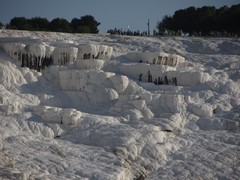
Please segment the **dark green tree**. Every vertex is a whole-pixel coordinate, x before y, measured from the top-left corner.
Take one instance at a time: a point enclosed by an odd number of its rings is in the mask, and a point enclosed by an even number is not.
[[[173,29],[173,18],[171,16],[167,16],[167,15],[163,17],[162,21],[157,23],[157,27],[156,27],[158,30],[159,35],[164,35],[165,31],[165,30],[169,29]]]
[[[240,16],[240,4],[236,5],[234,5],[226,12],[228,12],[226,16],[227,16],[226,19],[227,19],[226,23],[227,29],[228,27],[227,31],[237,33],[237,32],[240,33],[240,22],[239,24]]]
[[[77,33],[81,32],[81,26],[80,19],[76,18],[73,18],[70,25],[71,25],[72,31],[73,33]]]
[[[32,29],[31,24],[30,26],[29,20],[24,17],[14,17],[7,26],[7,29],[14,29],[23,30],[27,30]]]
[[[85,15],[87,16],[82,16],[80,20],[81,20],[82,26],[88,26],[88,27],[90,31],[90,33],[97,33],[99,32],[98,27],[100,24],[100,23],[95,20],[93,16],[89,15]]]
[[[39,31],[47,31],[49,28],[49,21],[45,18],[37,17],[35,17],[31,19],[30,18],[29,22],[31,26],[32,29],[30,30]]]
[[[83,16],[79,19],[75,18],[73,18],[70,24],[66,19],[60,18],[56,18],[49,22],[46,18],[36,17],[29,19],[24,18],[26,17],[17,17],[13,18],[7,26],[6,28],[9,29],[27,30],[34,31],[48,31],[63,32],[72,33],[70,32],[77,33],[99,33],[98,26],[101,24],[95,20],[93,16],[89,15],[85,15],[87,16]]]
[[[227,16],[226,16],[228,12],[229,8],[226,6],[224,6],[216,10],[216,19],[217,17],[216,24],[216,28],[218,31],[222,30],[226,30],[227,24],[226,25],[227,20]]]
[[[93,16],[89,15],[85,15],[87,16],[83,16],[79,19],[76,18],[72,19],[71,24],[72,29],[74,33],[97,33],[99,32],[98,27],[101,24],[95,20]]]
[[[211,31],[216,31],[216,20],[215,11],[215,7],[211,7],[205,6],[201,8],[199,8],[197,10],[197,14],[198,20],[197,18],[198,24],[198,25],[194,30],[196,31],[200,31],[204,34],[206,34]]]
[[[73,31],[72,30],[70,24],[66,19],[60,18],[56,18],[52,20],[49,25],[49,29],[50,31],[61,32],[65,32],[69,33]]]
[[[167,29],[172,31],[176,31],[181,30],[185,32],[192,33],[196,33],[194,32],[200,33],[203,35],[207,35],[212,33],[213,31],[217,31],[225,34],[225,33],[229,34],[230,33],[240,34],[240,23],[238,22],[240,18],[240,4],[234,5],[230,8],[225,6],[218,9],[214,7],[209,6],[205,6],[200,8],[190,7],[186,9],[176,10],[173,16],[165,16],[162,21],[158,22],[157,27],[159,33],[163,31],[163,29]]]

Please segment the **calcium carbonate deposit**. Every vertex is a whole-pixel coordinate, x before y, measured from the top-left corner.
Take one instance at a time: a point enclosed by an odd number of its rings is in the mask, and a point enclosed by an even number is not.
[[[136,179],[239,179],[240,174],[240,40],[235,38],[157,37],[134,37],[115,35],[68,34],[58,33],[0,30],[0,179],[117,179],[121,180]]]

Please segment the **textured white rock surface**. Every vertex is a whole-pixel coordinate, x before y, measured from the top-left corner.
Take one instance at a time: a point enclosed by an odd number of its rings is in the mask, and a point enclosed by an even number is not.
[[[240,123],[240,91],[239,66],[240,44],[238,39],[220,39],[184,38],[180,37],[159,39],[152,37],[133,37],[85,34],[80,36],[72,34],[1,30],[0,36],[5,38],[0,43],[0,80],[0,179],[132,179],[142,178],[151,179],[239,179]],[[61,64],[50,66],[42,72],[20,67],[19,53],[26,53],[26,44],[34,55],[50,57],[55,56],[60,58]],[[152,81],[159,77],[177,78],[177,84],[173,83],[155,85],[153,82],[148,82],[148,71],[151,71]],[[157,61],[158,56],[167,57],[168,61]],[[180,55],[174,57],[170,52]],[[138,78],[143,73],[141,82]],[[173,58],[180,58],[176,62]]]

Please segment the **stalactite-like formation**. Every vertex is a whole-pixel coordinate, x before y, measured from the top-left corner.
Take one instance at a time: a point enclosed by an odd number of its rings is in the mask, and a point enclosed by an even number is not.
[[[90,44],[92,45],[81,44],[76,47],[70,46],[72,45],[67,45],[63,47],[55,47],[47,45],[39,44],[34,43],[34,44],[11,43],[7,43],[3,45],[3,49],[9,54],[12,59],[17,61],[16,64],[20,67],[27,67],[35,70],[40,71],[44,69],[48,66],[53,65],[66,66],[66,65],[75,63],[77,59],[84,60],[96,59],[109,60],[111,57],[113,48],[108,46],[102,45],[96,45]]]

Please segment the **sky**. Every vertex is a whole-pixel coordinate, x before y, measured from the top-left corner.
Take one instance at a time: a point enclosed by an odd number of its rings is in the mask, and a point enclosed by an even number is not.
[[[162,20],[165,15],[173,15],[176,10],[183,9],[193,6],[197,7],[208,6],[214,6],[217,8],[221,7],[225,5],[229,7],[240,3],[240,0],[0,0],[0,21],[4,24],[9,23],[12,18],[22,16],[27,18],[38,17],[46,18],[50,21],[57,17],[67,19],[70,23],[73,18],[82,18],[80,16],[91,15],[100,23],[99,30],[103,33],[110,29],[119,28],[117,29],[127,30],[128,28],[133,31],[137,30],[146,31],[148,19],[150,20],[150,28],[152,32],[156,26],[157,22]]]

